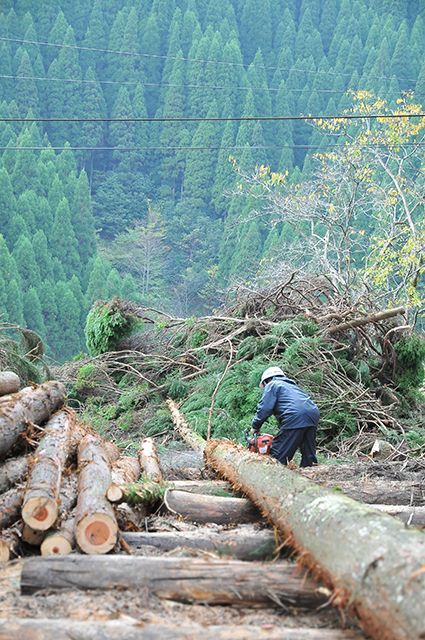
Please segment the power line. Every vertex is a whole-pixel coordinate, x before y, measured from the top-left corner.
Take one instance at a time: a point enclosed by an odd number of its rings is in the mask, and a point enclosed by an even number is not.
[[[151,54],[140,52],[109,49],[103,48],[89,47],[82,45],[74,45],[22,39],[7,37],[0,37],[0,41],[51,47],[72,49],[90,52],[107,53],[111,54],[135,57],[161,59],[169,59],[179,61],[206,64],[210,63],[220,65],[246,68],[245,63],[223,61],[207,59],[187,58],[189,57],[158,54]],[[313,70],[294,67],[273,66],[257,65],[252,62],[249,66],[253,66],[261,69],[274,71],[279,70],[292,71],[303,73],[313,73],[316,75],[329,75],[347,77],[351,78],[352,74],[342,72]],[[382,76],[370,75],[369,78],[391,80],[396,79],[400,82],[405,82],[416,83],[417,79],[400,78],[395,76]]]
[[[258,121],[262,122],[277,121],[295,121],[334,120],[338,121],[353,120],[401,119],[418,118],[425,117],[425,113],[402,113],[398,114],[356,114],[334,115],[303,115],[293,116],[289,115],[281,116],[231,116],[227,117],[175,116],[143,117],[136,117],[130,116],[122,118],[113,117],[103,118],[39,117],[40,118],[16,117],[8,118],[4,117],[0,117],[0,122],[44,123],[140,123],[163,122],[167,123],[186,122],[229,122]]]

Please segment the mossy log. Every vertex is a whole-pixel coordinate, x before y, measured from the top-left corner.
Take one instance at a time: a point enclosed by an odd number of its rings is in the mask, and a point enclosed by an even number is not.
[[[172,513],[183,517],[196,523],[238,524],[256,522],[261,519],[261,515],[257,508],[252,504],[250,500],[243,498],[235,498],[196,494],[176,490],[172,489],[168,489],[164,496],[164,503],[167,509]]]
[[[20,518],[23,498],[23,491],[17,488],[12,488],[0,496],[0,530],[6,529],[12,525]]]
[[[71,435],[75,424],[75,413],[69,410],[64,410],[56,413],[47,423],[43,437],[40,441],[32,460],[22,508],[22,517],[25,523],[34,530],[47,531],[57,520],[59,509],[59,497],[62,475],[66,461],[71,453],[72,441]]]
[[[98,621],[81,621],[69,619],[25,619],[18,620],[0,620],[0,640],[76,640],[154,640],[185,640],[199,638],[203,640],[360,640],[363,636],[354,631],[333,629],[293,628],[271,625],[264,626],[242,625],[233,626],[229,625],[221,625],[205,626],[194,622],[181,625],[168,622],[148,623],[130,620]]]
[[[140,475],[141,471],[140,463],[138,459],[133,457],[120,457],[114,464],[112,468],[112,481],[110,486],[107,491],[107,498],[112,502],[121,502],[124,498],[124,486],[128,483],[133,483],[137,481]]]
[[[267,606],[291,606],[309,608],[320,606],[326,602],[327,597],[312,580],[306,577],[305,572],[297,571],[293,564],[284,561],[270,564],[229,560],[204,560],[189,558],[152,558],[137,556],[83,556],[74,554],[65,557],[33,558],[24,562],[21,575],[21,594],[31,594],[41,590],[75,589],[88,590],[137,589],[145,587],[157,597],[183,602],[201,602],[211,604],[242,605],[257,604]]]
[[[162,479],[162,473],[156,448],[153,438],[145,438],[142,442],[138,453],[138,457],[141,469],[143,474],[146,479],[156,482],[160,482]]]
[[[17,441],[20,435],[27,430],[28,424],[33,423],[39,425],[44,423],[50,416],[55,411],[63,405],[66,395],[66,391],[64,385],[56,381],[49,381],[37,387],[28,389],[18,394],[16,401],[12,399],[5,403],[0,403],[0,459],[3,459]]]
[[[270,529],[258,530],[248,526],[236,528],[228,531],[217,532],[208,528],[198,528],[194,531],[148,532],[129,532],[121,534],[124,540],[134,552],[142,554],[146,548],[155,548],[160,551],[165,552],[181,547],[206,551],[215,553],[220,556],[228,556],[240,560],[261,560],[272,559],[276,546],[276,538]]]
[[[378,640],[418,640],[425,637],[425,619],[423,605],[425,598],[425,537],[422,532],[406,528],[402,523],[374,509],[359,503],[337,492],[320,487],[275,461],[247,452],[245,448],[223,441],[210,441],[205,452],[207,462],[221,475],[246,493],[261,509],[263,513],[277,528],[284,538],[299,551],[301,562],[308,567],[330,587],[334,589],[334,603],[340,606],[349,605],[359,617],[366,632]]]
[[[206,440],[192,430],[180,411],[176,402],[169,398],[167,398],[166,403],[170,411],[176,432],[187,445],[193,449],[203,452],[206,444]]]
[[[109,459],[101,440],[93,435],[86,435],[78,447],[78,464],[79,468],[78,489],[78,497],[75,518],[75,533],[77,542],[81,550],[89,554],[99,554],[106,553],[115,546],[117,539],[118,527],[113,509],[106,497],[106,493],[111,483],[111,468]]]
[[[24,478],[28,470],[29,460],[29,456],[19,456],[21,457],[11,458],[0,464],[0,493],[8,490]]]
[[[18,392],[21,386],[21,382],[19,376],[15,373],[11,371],[0,371],[0,396],[11,394]]]

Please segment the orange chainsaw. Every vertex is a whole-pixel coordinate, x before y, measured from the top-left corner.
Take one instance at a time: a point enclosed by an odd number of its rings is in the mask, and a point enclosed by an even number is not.
[[[262,455],[270,455],[270,451],[273,440],[273,436],[269,434],[259,434],[254,432],[254,434],[250,436],[249,430],[245,430],[245,440],[248,447],[249,451],[261,454]]]

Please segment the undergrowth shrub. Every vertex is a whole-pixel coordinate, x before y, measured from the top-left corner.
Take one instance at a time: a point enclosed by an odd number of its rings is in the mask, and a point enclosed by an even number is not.
[[[412,402],[415,404],[420,400],[424,400],[420,390],[424,382],[425,372],[424,366],[425,354],[425,340],[422,336],[415,334],[401,338],[397,341],[394,347],[396,355],[396,364],[394,378],[399,392],[403,395],[406,402]]]
[[[119,306],[117,299],[107,303],[99,300],[92,308],[87,317],[85,330],[87,346],[91,355],[94,356],[114,350],[118,342],[131,334],[135,321],[128,316],[124,315]]]

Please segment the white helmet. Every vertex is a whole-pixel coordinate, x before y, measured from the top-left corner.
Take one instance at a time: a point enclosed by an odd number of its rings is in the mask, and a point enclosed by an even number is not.
[[[281,368],[274,366],[275,367],[270,367],[266,369],[263,373],[261,377],[261,383],[262,383],[266,380],[274,377],[275,376],[283,376],[285,375]]]

